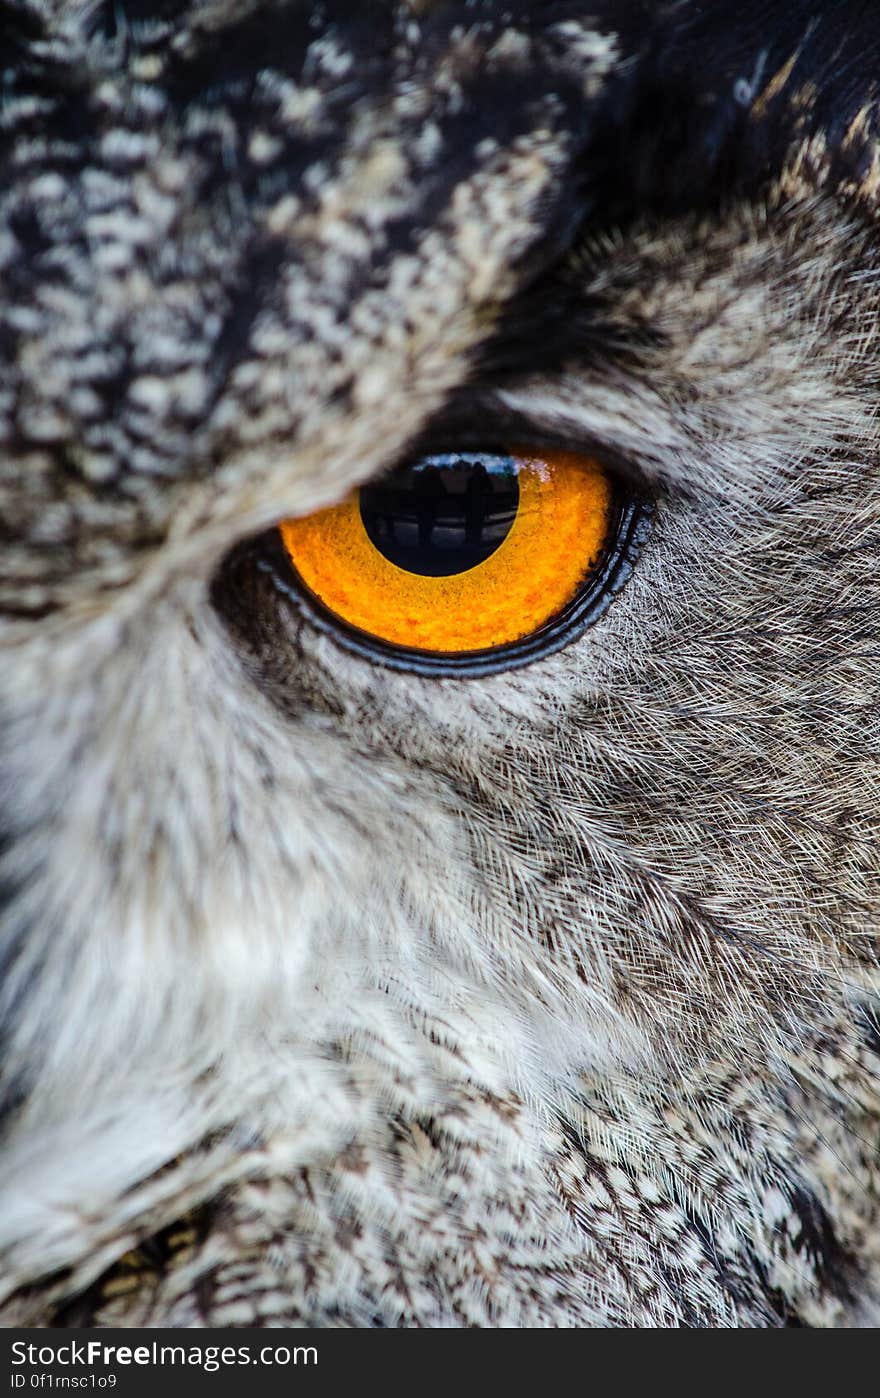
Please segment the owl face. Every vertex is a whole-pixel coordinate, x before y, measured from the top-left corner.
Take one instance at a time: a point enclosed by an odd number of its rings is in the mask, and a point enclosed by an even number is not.
[[[879,27],[865,6],[845,5],[834,24],[808,4],[721,16],[687,4],[655,16],[621,5],[494,6],[192,5],[172,20],[102,6],[9,20],[0,211],[0,491],[4,524],[2,723],[6,1143],[0,1237],[8,1253],[8,1321],[63,1322],[80,1303],[101,1323],[590,1324],[833,1324],[871,1319],[876,1287],[878,586],[876,137],[871,104]],[[100,1281],[123,1255],[187,1215],[198,1219],[188,1255],[107,1298]]]

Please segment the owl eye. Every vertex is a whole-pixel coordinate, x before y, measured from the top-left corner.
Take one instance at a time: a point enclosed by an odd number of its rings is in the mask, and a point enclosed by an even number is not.
[[[598,594],[607,583],[625,511],[609,473],[593,458],[566,452],[467,452],[427,455],[358,490],[337,505],[308,516],[282,521],[280,534],[296,585],[319,621],[349,647],[400,668],[441,673],[503,669],[559,647],[593,617]]]

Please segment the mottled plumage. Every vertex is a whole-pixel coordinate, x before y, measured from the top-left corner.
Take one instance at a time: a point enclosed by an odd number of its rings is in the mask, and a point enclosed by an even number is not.
[[[880,1322],[880,1033],[878,1027],[880,565],[878,16],[872,4],[414,3],[1,0],[0,27],[0,773],[3,983],[2,1321],[8,1325],[854,1325]],[[280,519],[323,506],[430,444],[458,448],[526,441],[595,453],[643,503],[649,525],[628,581],[594,625],[558,655],[480,679],[419,677],[350,654],[277,588],[262,535]]]

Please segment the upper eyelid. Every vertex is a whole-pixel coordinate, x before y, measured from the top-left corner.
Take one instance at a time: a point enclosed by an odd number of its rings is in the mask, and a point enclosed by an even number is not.
[[[505,453],[514,446],[521,450],[569,452],[598,460],[620,483],[635,491],[651,496],[659,494],[663,488],[663,480],[646,459],[615,444],[606,437],[573,427],[549,427],[525,409],[515,409],[499,403],[497,399],[478,399],[471,402],[452,402],[437,415],[399,457],[386,465],[389,472],[405,462],[440,451],[493,450]]]

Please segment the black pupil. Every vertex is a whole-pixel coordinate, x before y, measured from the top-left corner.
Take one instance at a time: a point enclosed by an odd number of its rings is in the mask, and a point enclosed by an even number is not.
[[[366,533],[375,547],[394,565],[409,572],[430,576],[448,576],[469,570],[488,558],[504,541],[516,516],[519,498],[516,461],[508,456],[479,453],[460,453],[428,456],[360,490],[360,510]]]

